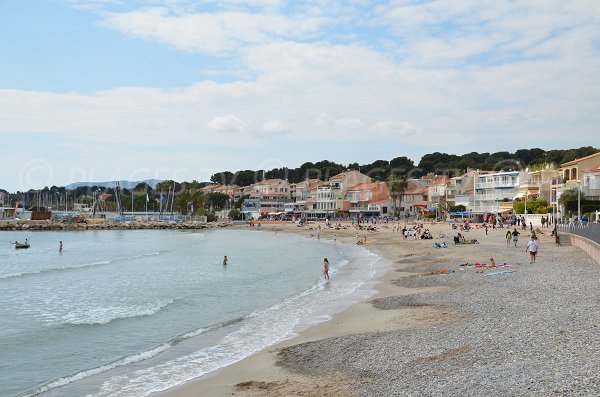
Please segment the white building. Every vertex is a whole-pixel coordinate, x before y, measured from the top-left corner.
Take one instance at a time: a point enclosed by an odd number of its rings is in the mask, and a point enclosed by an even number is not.
[[[527,173],[516,171],[501,172],[480,174],[479,173],[474,176],[475,186],[475,191],[473,199],[473,205],[468,209],[472,212],[481,214],[485,212],[497,212],[499,213],[512,211],[513,204],[513,200],[518,197],[520,181],[526,177]]]
[[[592,168],[582,172],[582,191],[586,199],[591,200],[600,200],[600,166]]]

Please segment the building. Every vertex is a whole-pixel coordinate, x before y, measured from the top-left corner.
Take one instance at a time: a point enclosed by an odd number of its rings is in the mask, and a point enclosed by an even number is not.
[[[427,208],[428,192],[427,187],[422,185],[421,181],[417,179],[409,179],[407,182],[407,187],[401,198],[399,211],[404,213],[408,217],[417,217],[423,209]]]
[[[536,199],[536,198],[544,200],[550,204],[552,200],[551,194],[552,188],[552,180],[559,176],[559,171],[547,165],[543,170],[527,171],[527,177],[522,180],[519,187],[518,198]]]
[[[589,198],[593,199],[597,196],[595,187],[595,169],[600,166],[600,152],[595,154],[574,160],[561,164],[559,171],[559,177],[551,179],[551,195],[552,205],[556,208],[557,214],[559,219],[566,215],[564,208],[558,203],[563,191],[571,189],[581,189],[583,193],[588,199],[588,194],[586,194],[585,177],[588,176],[588,188]]]
[[[257,194],[268,195],[275,194],[284,196],[287,198],[291,198],[290,190],[290,186],[289,182],[281,179],[267,179],[256,183],[252,185],[252,192],[255,196]]]
[[[204,194],[216,193],[220,193],[225,194],[229,196],[230,200],[235,200],[240,198],[243,192],[243,188],[237,185],[228,185],[216,184],[212,184],[204,187],[200,189]]]
[[[600,200],[600,166],[598,166],[593,168],[586,170],[581,173],[582,179],[582,191],[584,195],[587,200]]]
[[[568,185],[574,185],[578,180],[581,181],[581,172],[592,169],[600,166],[600,152],[598,153],[561,164],[560,170],[564,183]]]
[[[0,190],[0,207],[4,207],[4,206],[9,204],[9,196],[8,192],[4,190]]]
[[[381,216],[392,215],[393,207],[393,201],[387,186],[386,182],[372,182],[370,183],[362,183],[348,189],[346,196],[349,206],[348,210],[351,216]]]
[[[447,196],[449,191],[449,187],[450,181],[445,177],[441,177],[431,182],[427,187],[427,208],[431,211],[436,211],[436,217],[443,217],[443,215],[448,209],[448,201]]]
[[[316,190],[316,186],[322,182],[318,179],[307,179],[307,180],[294,184],[290,184],[290,195],[292,199],[292,204],[286,207],[286,212],[305,212],[310,209],[314,209],[312,205],[314,202],[314,198]],[[311,189],[311,187],[315,187],[315,189]]]
[[[472,206],[466,210],[477,214],[490,213],[508,213],[513,211],[513,200],[518,197],[521,180],[527,179],[527,173],[523,171],[506,171],[502,172],[487,173],[483,174],[478,172],[474,177],[475,189]]]
[[[242,208],[242,212],[245,216],[257,219],[263,216],[276,214],[280,215],[290,210],[290,204],[292,201],[290,191],[290,183],[281,179],[267,179],[256,183],[247,188],[238,188],[239,194],[249,195],[249,197],[243,201]]]

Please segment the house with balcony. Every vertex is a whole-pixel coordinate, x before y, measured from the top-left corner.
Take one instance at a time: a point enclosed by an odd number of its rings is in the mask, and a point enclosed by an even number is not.
[[[560,165],[559,172],[559,176],[551,179],[551,204],[556,210],[558,219],[566,215],[563,206],[558,202],[563,192],[570,189],[581,189],[585,195],[585,176],[589,176],[588,182],[593,186],[592,178],[595,168],[600,166],[600,152],[595,154],[567,162]],[[592,187],[589,192],[593,196],[594,192]]]
[[[560,171],[565,185],[570,186],[575,186],[577,182],[581,183],[582,172],[588,170],[595,168],[600,166],[600,152],[598,153],[561,164]]]
[[[393,207],[393,202],[389,191],[385,182],[374,182],[370,183],[363,183],[350,188],[347,190],[346,198],[349,203],[349,210],[350,216],[356,217],[375,216],[383,216],[392,215]]]
[[[283,195],[288,198],[291,198],[290,191],[290,185],[288,181],[280,179],[267,179],[256,183],[252,185],[252,194],[258,194],[267,195],[272,194]]]
[[[289,209],[289,206],[292,201],[290,194],[290,183],[281,179],[267,179],[251,185],[249,189],[243,189],[241,193],[247,193],[250,197],[244,200],[242,206],[242,212],[247,216],[257,219],[263,216],[276,213],[282,213]]]
[[[400,207],[398,210],[409,216],[414,217],[418,216],[423,209],[427,208],[428,190],[426,186],[423,186],[421,180],[417,179],[409,179],[407,182],[407,187],[402,196],[400,202]]]
[[[519,171],[505,171],[501,172],[487,173],[483,174],[479,173],[475,175],[474,180],[475,184],[474,189],[473,204],[468,210],[476,214],[483,214],[484,212],[493,213],[510,213],[513,209],[513,200],[518,197],[520,181],[527,178],[527,173]]]
[[[449,185],[450,181],[445,177],[441,177],[427,186],[427,208],[434,209],[441,216],[442,212],[444,212],[447,206],[447,196],[449,189]]]
[[[321,217],[334,216],[336,212],[348,212],[350,208],[350,203],[347,199],[347,191],[351,188],[362,183],[371,183],[371,178],[355,170],[341,173],[331,177],[325,182],[321,182],[315,181],[306,188],[306,193],[304,193],[306,201],[305,205],[306,209],[303,213],[304,216],[310,218],[317,218]]]
[[[307,180],[294,184],[290,184],[290,194],[293,204],[286,206],[286,212],[304,212],[314,209],[313,206],[316,196],[316,186],[323,182],[318,179],[307,179]],[[314,187],[314,189],[310,188]]]
[[[447,187],[446,199],[448,207],[461,205],[468,209],[474,207],[474,188],[476,176],[491,173],[491,171],[483,171],[472,169],[468,169],[465,173],[459,176],[450,178],[450,181]]]
[[[597,166],[582,172],[582,191],[586,199],[591,200],[600,200],[600,166]]]

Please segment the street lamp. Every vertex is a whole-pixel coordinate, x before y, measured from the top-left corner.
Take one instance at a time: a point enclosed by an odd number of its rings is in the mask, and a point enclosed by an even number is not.
[[[577,185],[578,197],[578,223],[581,219],[581,202],[580,204],[581,199],[580,198],[581,194],[580,185],[581,181],[580,180],[576,180]]]
[[[527,215],[527,199],[530,192],[528,191],[526,191],[525,196],[525,203],[524,214]]]

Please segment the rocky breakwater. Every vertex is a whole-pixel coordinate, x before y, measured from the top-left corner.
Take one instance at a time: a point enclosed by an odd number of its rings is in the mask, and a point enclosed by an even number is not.
[[[47,221],[12,221],[8,222],[0,222],[0,231],[58,231],[62,230],[69,231],[100,230],[138,230],[161,229],[194,230],[195,229],[220,228],[230,226],[232,223],[222,222],[213,222],[209,223],[193,222],[110,222],[88,223],[66,223]]]

